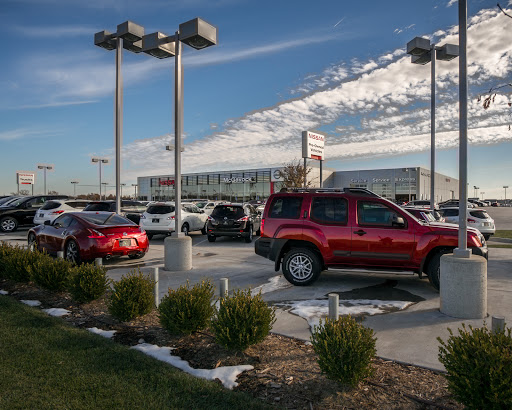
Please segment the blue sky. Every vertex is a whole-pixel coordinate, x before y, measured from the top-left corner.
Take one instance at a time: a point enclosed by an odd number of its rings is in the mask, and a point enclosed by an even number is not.
[[[335,169],[361,169],[420,166],[429,167],[430,127],[430,67],[410,64],[404,45],[415,36],[426,36],[440,44],[457,43],[458,7],[455,0],[341,2],[337,1],[261,1],[213,0],[173,1],[91,0],[82,3],[59,0],[3,0],[0,15],[4,44],[0,82],[0,144],[2,150],[0,194],[15,191],[15,171],[33,171],[37,163],[55,163],[55,172],[48,175],[47,188],[72,194],[71,180],[80,180],[77,193],[96,192],[98,169],[89,162],[92,155],[113,156],[114,53],[93,46],[93,34],[104,29],[114,32],[117,25],[129,19],[144,26],[147,34],[158,30],[172,35],[180,23],[199,16],[218,27],[219,45],[198,51],[184,47],[184,141],[183,172],[196,172],[276,166],[300,157],[300,130],[315,129],[328,133],[325,165]],[[476,97],[491,87],[512,82],[512,20],[499,12],[495,1],[469,0],[468,60],[469,66],[469,184],[479,186],[487,197],[503,197],[503,185],[512,185],[512,142],[510,98],[512,87],[504,88],[489,110],[483,110]],[[123,53],[124,99],[123,182],[130,186],[138,176],[170,173],[174,165],[170,154],[163,149],[173,138],[173,59],[158,60],[143,54]],[[458,60],[437,63],[437,87],[438,171],[458,178]],[[113,164],[104,168],[104,181],[115,184]],[[43,177],[39,173],[34,191],[41,193]],[[500,4],[510,10],[510,1],[504,0]]]

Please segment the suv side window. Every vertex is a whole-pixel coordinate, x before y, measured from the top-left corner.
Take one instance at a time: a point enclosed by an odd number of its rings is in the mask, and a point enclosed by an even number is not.
[[[272,202],[271,206],[269,210],[268,217],[272,218],[295,219],[299,219],[302,202],[302,197],[276,197]]]
[[[316,222],[326,224],[347,224],[347,202],[345,198],[329,197],[314,197],[312,202],[311,211],[311,219]]]
[[[394,227],[398,217],[403,217],[395,211],[384,204],[377,202],[373,202],[359,201],[357,206],[358,214],[358,224],[366,226],[387,227]]]

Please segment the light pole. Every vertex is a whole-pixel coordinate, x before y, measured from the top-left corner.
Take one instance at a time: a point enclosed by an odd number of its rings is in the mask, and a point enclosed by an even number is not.
[[[76,185],[80,182],[76,180],[73,181],[71,181],[71,184],[73,184],[74,192],[74,196],[76,199]]]
[[[37,164],[37,168],[40,169],[42,169],[44,173],[44,190],[43,194],[45,195],[47,194],[46,181],[46,177],[47,171],[54,171],[54,165],[52,164]]]
[[[120,189],[121,187],[120,191],[121,201],[122,199],[122,187],[127,185],[125,183],[121,183],[123,184],[120,184]]]
[[[123,108],[123,100],[122,102],[123,90],[122,73],[121,69],[122,61],[122,50],[123,48],[136,53],[142,52],[141,46],[142,44],[141,40],[144,34],[144,28],[130,20],[118,25],[116,33],[112,34],[105,30],[94,34],[94,44],[107,50],[111,50],[116,49],[116,82],[115,105],[115,155],[116,161],[115,165],[116,175],[116,212],[120,212],[121,206],[121,156],[122,134]]]
[[[474,186],[474,191],[475,189],[474,196],[474,197],[478,199],[478,191],[480,188],[476,186]]]
[[[482,196],[482,200],[483,202],[485,192],[481,191],[480,193]]]
[[[175,87],[174,91],[175,149],[175,226],[178,237],[184,235],[180,232],[181,222],[181,145],[183,123],[183,88],[182,63],[181,59],[182,49],[181,44],[182,42],[195,49],[202,49],[217,44],[217,28],[198,17],[187,22],[180,24],[174,36],[168,36],[160,32],[153,33],[143,36],[142,41],[142,50],[146,53],[154,57],[161,59],[175,56]]]
[[[96,157],[92,157],[91,159],[91,163],[98,163],[99,165],[99,189],[100,189],[99,193],[100,197],[99,199],[101,200],[101,196],[102,188],[101,189],[102,181],[102,164],[109,164],[109,159],[105,158]]]
[[[435,118],[435,108],[436,104],[435,95],[436,85],[435,76],[436,60],[450,61],[459,55],[459,49],[458,45],[448,44],[439,47],[432,43],[427,39],[420,37],[416,37],[407,44],[407,53],[411,55],[411,63],[423,65],[431,62],[431,162],[431,178],[430,201],[431,209],[434,210],[435,206]]]
[[[134,187],[134,199],[137,200],[137,186],[139,185],[135,184],[131,184],[132,187]]]
[[[505,191],[505,196],[504,201],[505,199],[505,205],[507,202],[506,191],[508,187],[509,189],[509,186],[503,186],[503,187]]]
[[[103,197],[104,195],[104,200],[106,200],[106,191],[108,183],[109,182],[103,182],[100,184],[104,186],[103,193],[104,191]],[[101,199],[101,190],[100,192],[100,201]]]

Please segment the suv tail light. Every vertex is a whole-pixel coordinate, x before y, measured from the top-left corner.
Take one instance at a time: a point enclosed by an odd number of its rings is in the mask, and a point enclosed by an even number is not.
[[[206,218],[210,221],[215,221],[215,219],[213,217],[209,216]]]
[[[261,220],[260,232],[260,236],[263,236],[264,232],[264,224],[265,220],[263,217]]]
[[[90,228],[87,229],[88,233],[88,238],[95,239],[101,238],[105,238],[107,236],[102,233],[94,229]]]
[[[50,214],[54,215],[58,215],[61,214],[65,212],[64,210],[58,210],[60,211],[55,211]]]
[[[468,223],[476,223],[477,221],[473,219],[469,218],[467,220]]]
[[[167,220],[175,220],[175,216],[174,215],[172,216],[167,217]]]
[[[245,216],[237,220],[237,222],[243,222],[248,221],[249,217],[247,216]]]

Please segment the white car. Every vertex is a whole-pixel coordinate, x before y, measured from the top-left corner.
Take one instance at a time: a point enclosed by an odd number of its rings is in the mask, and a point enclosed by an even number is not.
[[[467,210],[467,217],[468,227],[472,227],[478,229],[483,235],[486,241],[494,234],[496,229],[494,220],[488,215],[485,209],[479,209],[471,208]],[[447,208],[442,208],[440,211],[445,219],[447,223],[459,224],[459,208],[455,207],[451,207]]]
[[[154,202],[149,204],[146,210],[140,217],[140,226],[145,230],[149,240],[156,234],[168,235],[175,231],[175,202]],[[192,231],[201,231],[202,234],[206,234],[206,226],[207,216],[205,212],[201,210],[195,205],[191,203],[182,203],[181,218],[181,231],[187,235]]]
[[[403,205],[405,207],[417,208],[424,209],[430,209],[431,205],[429,200],[412,200]],[[436,209],[438,208],[438,204],[434,202],[434,208]]]
[[[204,211],[206,215],[211,215],[212,212],[216,205],[223,203],[225,202],[223,201],[205,201],[201,202],[198,202],[194,204],[200,209]]]
[[[90,200],[59,199],[53,199],[45,202],[42,207],[38,209],[33,219],[33,223],[36,225],[44,224],[46,220],[47,221],[53,222],[55,219],[64,213],[69,212],[77,212],[81,211],[89,204]]]

